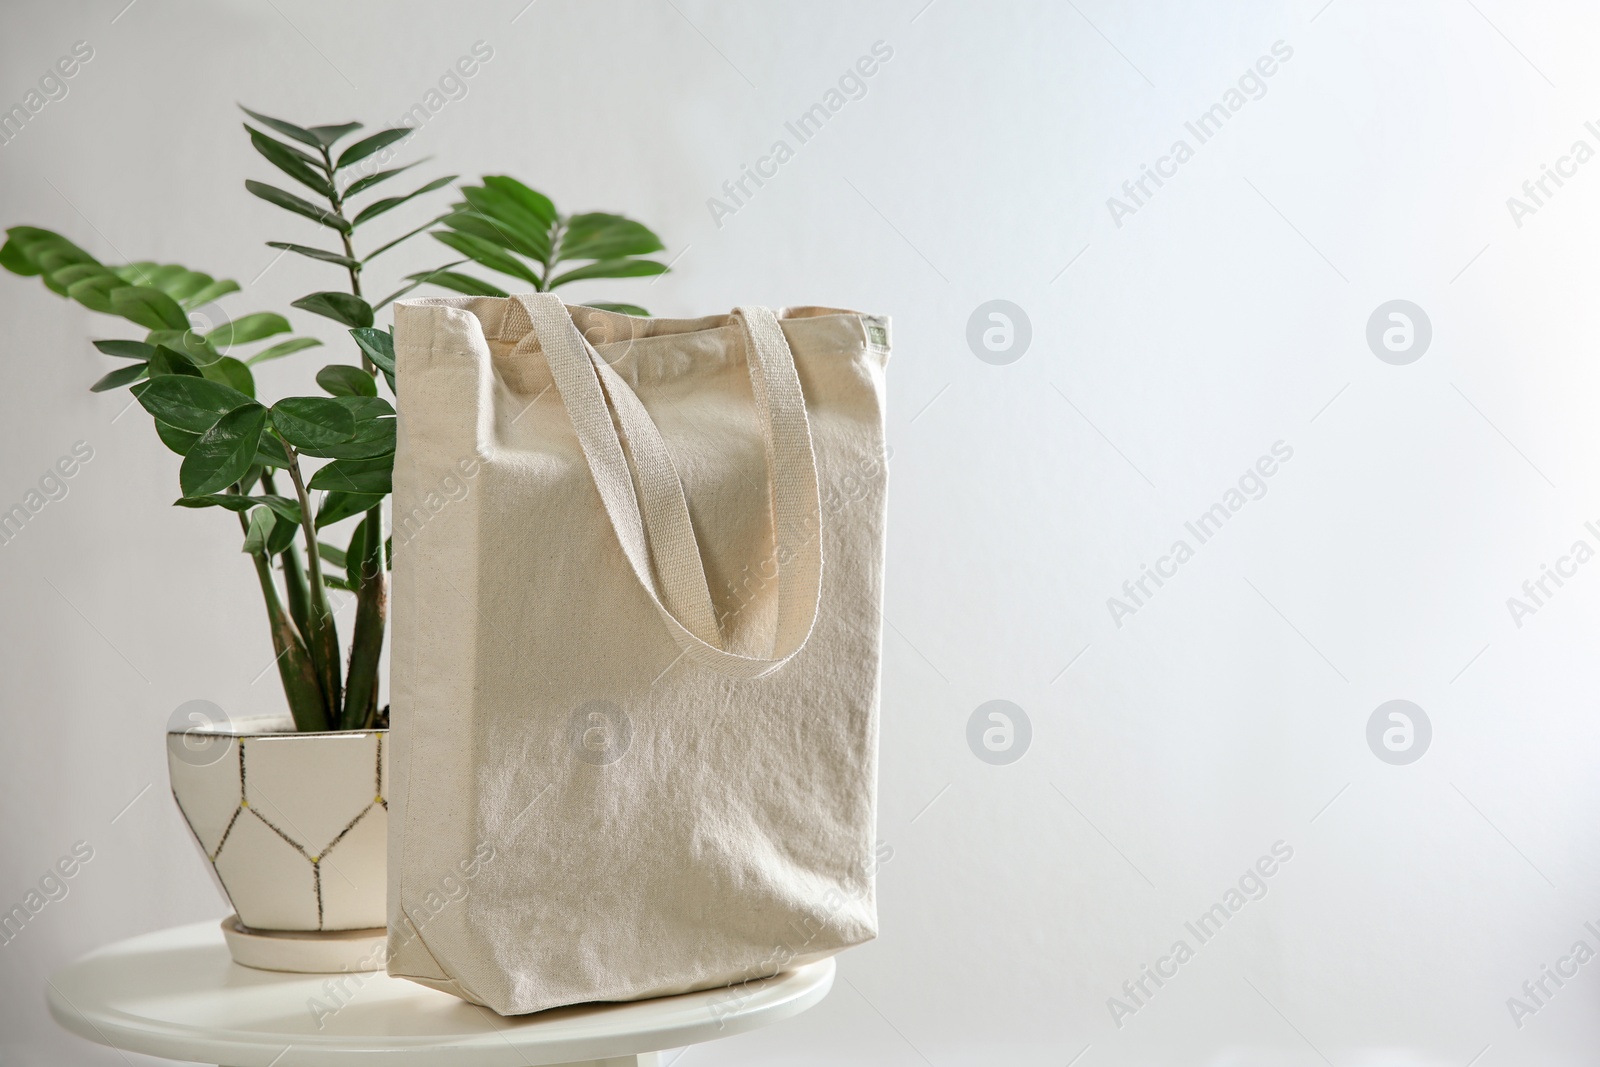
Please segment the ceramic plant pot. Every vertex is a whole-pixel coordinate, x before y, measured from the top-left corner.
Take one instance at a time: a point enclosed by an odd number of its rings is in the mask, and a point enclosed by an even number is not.
[[[335,971],[380,969],[386,916],[387,750],[384,730],[297,733],[287,718],[201,723],[167,733],[168,761],[172,793],[205,859],[237,914],[222,924],[237,962],[277,970]]]

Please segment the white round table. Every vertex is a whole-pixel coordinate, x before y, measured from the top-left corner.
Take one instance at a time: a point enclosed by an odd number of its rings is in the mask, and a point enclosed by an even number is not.
[[[52,1016],[69,1031],[100,1044],[149,1055],[239,1067],[344,1067],[378,1061],[411,1067],[519,1067],[562,1064],[602,1067],[651,1067],[659,1062],[657,1052],[745,1032],[790,1018],[820,1002],[832,985],[835,967],[829,959],[741,986],[635,1002],[564,1007],[528,1016],[507,1017],[385,973],[306,975],[253,970],[233,963],[215,921],[144,934],[97,950],[61,970],[49,980],[47,998]]]

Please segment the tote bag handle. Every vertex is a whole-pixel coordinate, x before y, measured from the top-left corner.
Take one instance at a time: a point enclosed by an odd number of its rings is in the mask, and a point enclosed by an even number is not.
[[[757,417],[764,439],[777,572],[778,622],[770,655],[761,658],[726,651],[714,616],[697,539],[691,526],[681,484],[662,438],[638,397],[582,336],[561,298],[551,293],[515,296],[513,306],[525,310],[572,422],[606,512],[632,570],[685,655],[701,665],[733,678],[753,679],[768,675],[792,659],[807,643],[819,612],[823,561],[819,483],[808,418],[794,360],[776,316],[766,308],[740,307],[733,313],[745,329],[747,359]],[[640,477],[637,491],[623,448],[624,435]]]

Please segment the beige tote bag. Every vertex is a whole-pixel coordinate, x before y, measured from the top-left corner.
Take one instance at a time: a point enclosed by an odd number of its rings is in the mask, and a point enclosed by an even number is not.
[[[749,309],[690,321],[634,318],[535,296],[409,300],[395,307],[399,437],[394,476],[394,576],[388,971],[511,1015],[579,1002],[628,1000],[749,982],[875,937],[874,822],[885,495],[884,408],[887,320],[829,308]]]

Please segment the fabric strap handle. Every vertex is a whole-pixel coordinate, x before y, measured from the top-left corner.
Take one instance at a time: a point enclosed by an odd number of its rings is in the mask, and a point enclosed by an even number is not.
[[[609,519],[628,562],[677,643],[693,661],[731,677],[756,679],[779,669],[806,645],[819,612],[822,568],[820,491],[808,418],[792,354],[775,315],[765,308],[738,308],[734,315],[745,327],[747,359],[757,417],[764,437],[777,582],[778,622],[770,655],[761,658],[726,651],[711,607],[698,542],[691,525],[681,484],[663,440],[636,395],[582,336],[561,299],[551,293],[516,296],[514,306],[525,311],[572,422]],[[639,476],[638,491],[623,448],[624,436]]]

